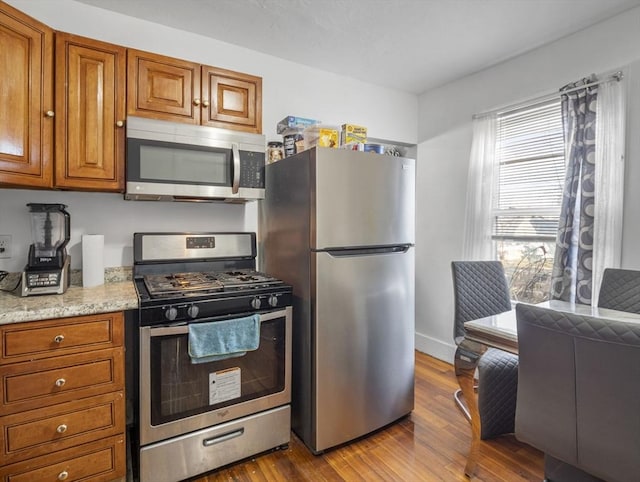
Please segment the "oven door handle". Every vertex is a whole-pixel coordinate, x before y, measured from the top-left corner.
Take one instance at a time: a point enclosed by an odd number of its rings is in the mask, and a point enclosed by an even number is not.
[[[244,428],[237,429],[238,430],[214,437],[205,439],[202,441],[203,447],[209,447],[216,444],[221,443],[240,436],[244,434]]]
[[[188,324],[183,324],[183,325],[156,327],[151,328],[149,333],[151,337],[178,335],[188,334]],[[260,320],[261,323],[277,318],[286,316],[286,310],[279,310],[259,314]]]

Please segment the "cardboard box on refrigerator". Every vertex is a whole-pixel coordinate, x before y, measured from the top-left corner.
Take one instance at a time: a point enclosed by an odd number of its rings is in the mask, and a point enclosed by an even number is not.
[[[340,145],[345,145],[357,143],[361,143],[363,144],[367,142],[367,128],[365,127],[352,124],[343,124],[341,129],[340,138]]]

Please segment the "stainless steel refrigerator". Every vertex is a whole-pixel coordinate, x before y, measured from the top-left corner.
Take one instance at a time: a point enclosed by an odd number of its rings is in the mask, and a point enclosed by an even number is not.
[[[364,435],[393,422],[411,412],[414,406],[414,315],[415,160],[340,149],[314,148],[266,166],[266,197],[260,204],[261,267],[269,273],[293,285],[292,429],[315,454]]]

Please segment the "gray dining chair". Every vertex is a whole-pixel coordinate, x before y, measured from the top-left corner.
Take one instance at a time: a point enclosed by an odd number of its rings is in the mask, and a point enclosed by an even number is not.
[[[598,307],[640,314],[640,271],[634,270],[611,268],[604,269],[598,300]]]
[[[451,265],[454,289],[454,339],[457,346],[464,340],[465,331],[464,323],[511,310],[510,294],[503,267],[499,261],[453,261]],[[478,407],[480,415],[481,439],[486,439],[514,431],[517,385],[518,359],[516,355],[498,349],[490,348],[481,357],[478,364]],[[471,416],[465,404],[461,399],[461,389],[454,392],[454,400],[469,421]]]
[[[516,306],[519,353],[519,375],[515,435],[517,439],[538,449],[545,454],[545,479],[554,482],[640,481],[640,419],[637,414],[640,403],[640,386],[637,382],[640,372],[640,323],[635,319],[593,317],[521,303]]]

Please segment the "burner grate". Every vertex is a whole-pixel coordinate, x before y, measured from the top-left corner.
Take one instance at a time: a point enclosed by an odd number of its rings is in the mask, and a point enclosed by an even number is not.
[[[255,270],[247,269],[216,272],[196,272],[146,275],[142,278],[149,293],[152,298],[172,296],[184,296],[196,293],[213,293],[221,291],[231,291],[282,284],[282,281]]]

